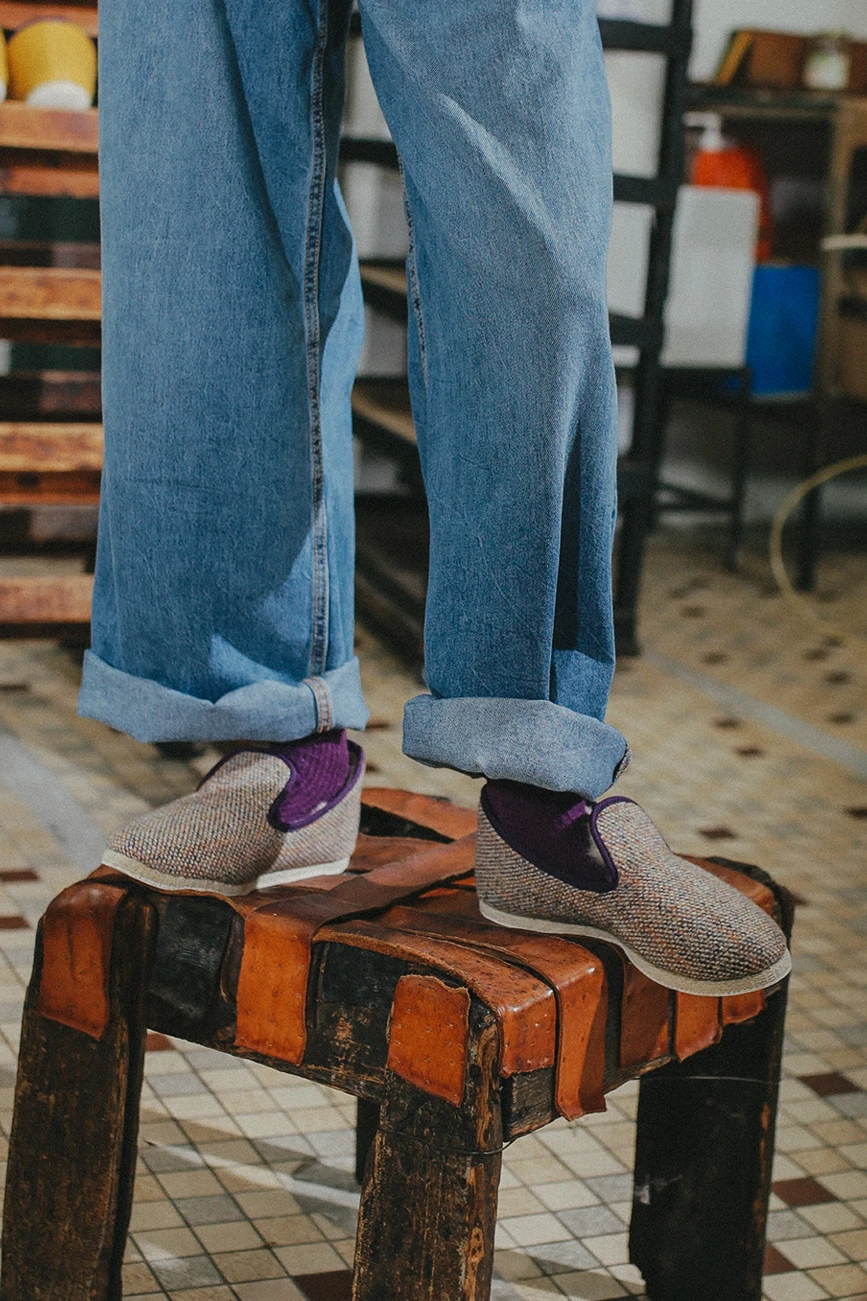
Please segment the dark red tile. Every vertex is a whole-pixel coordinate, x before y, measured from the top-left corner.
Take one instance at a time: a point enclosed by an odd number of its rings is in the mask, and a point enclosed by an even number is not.
[[[719,826],[714,827],[700,828],[699,833],[705,838],[709,840],[723,840],[736,838],[736,833],[727,827]]]
[[[309,1301],[351,1301],[352,1285],[352,1271],[345,1270],[299,1276],[292,1276],[292,1280]]]
[[[817,1094],[821,1097],[825,1097],[855,1092],[860,1092],[859,1087],[838,1071],[818,1074],[806,1075],[798,1078]]]
[[[837,1200],[833,1195],[813,1178],[809,1176],[777,1181],[772,1186],[773,1192],[790,1207],[800,1207],[820,1204]]]
[[[5,916],[0,916],[0,930],[6,930],[29,929],[29,923],[25,918],[19,915],[9,915]]]
[[[764,1266],[764,1276],[794,1271],[795,1267],[773,1244],[767,1244],[765,1249]]]
[[[39,874],[31,869],[11,869],[7,870],[0,870],[0,883],[17,883],[37,881],[40,880]]]
[[[174,1049],[174,1045],[170,1039],[160,1033],[154,1032],[147,1032],[146,1047],[147,1051],[165,1051]]]

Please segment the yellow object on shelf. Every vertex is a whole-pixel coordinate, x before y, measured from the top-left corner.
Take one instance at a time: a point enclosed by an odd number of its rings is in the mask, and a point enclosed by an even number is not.
[[[0,102],[4,101],[7,94],[9,77],[7,51],[5,36],[0,30]]]
[[[75,23],[61,19],[36,20],[18,29],[8,41],[9,96],[42,107],[83,110],[91,106],[95,94],[97,66],[96,47],[89,35]]]

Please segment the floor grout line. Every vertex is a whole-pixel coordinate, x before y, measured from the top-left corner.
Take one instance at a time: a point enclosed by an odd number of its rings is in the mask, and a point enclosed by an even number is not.
[[[749,717],[828,760],[848,770],[853,775],[867,782],[867,752],[828,734],[821,729],[776,706],[765,703],[742,691],[657,651],[646,649],[642,654],[643,659],[657,669],[691,686],[730,710]]]

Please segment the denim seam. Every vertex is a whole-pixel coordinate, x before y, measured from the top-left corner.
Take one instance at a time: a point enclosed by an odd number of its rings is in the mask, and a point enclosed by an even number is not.
[[[304,679],[305,684],[309,686],[315,697],[317,713],[317,732],[325,732],[331,730],[333,723],[333,714],[330,694],[327,685],[323,679],[315,675]]]
[[[419,339],[419,350],[424,384],[427,386],[427,366],[425,330],[415,250],[416,246],[414,223],[410,206],[405,174],[402,161],[398,155],[398,164],[403,190],[403,197],[408,233],[408,245],[407,262],[409,295],[412,307]]]
[[[312,605],[311,667],[315,675],[325,668],[327,653],[328,602],[328,557],[320,393],[321,371],[321,349],[319,299],[319,284],[326,164],[325,120],[323,98],[324,61],[328,35],[328,4],[322,0],[312,76],[313,157],[309,206],[305,274],[305,311],[308,341],[307,352],[313,498],[312,507]]]

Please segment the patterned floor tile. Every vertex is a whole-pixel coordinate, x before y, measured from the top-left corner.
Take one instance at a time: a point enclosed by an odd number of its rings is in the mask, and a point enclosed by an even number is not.
[[[849,554],[823,557],[817,607],[834,621],[835,632],[810,624],[773,592],[763,557],[749,554],[739,576],[722,572],[718,554],[673,531],[652,541],[644,594],[643,657],[617,667],[609,717],[629,735],[636,756],[619,789],[644,803],[677,848],[759,861],[799,896],[764,1301],[867,1297],[867,885],[867,669],[862,638],[867,634],[867,558]],[[148,1301],[337,1301],[348,1280],[359,1193],[352,1179],[352,1104],[330,1090],[153,1034],[149,1037],[133,1227],[124,1270],[124,1295]],[[76,715],[77,661],[51,642],[0,642],[0,711],[0,731],[22,762],[75,815],[74,825],[50,823],[42,803],[8,765],[0,786],[0,1129],[8,1135],[20,1009],[32,959],[35,923],[51,896],[80,876],[95,843],[135,813],[189,792],[219,755],[209,747],[182,761]],[[626,1260],[637,1088],[630,1086],[611,1096],[608,1113],[519,1140],[505,1153],[494,1301],[571,1297],[592,1301],[643,1294],[640,1275]],[[447,770],[419,769],[400,753],[400,719],[404,701],[419,690],[419,679],[361,628],[357,643],[374,723],[364,740],[377,784],[411,786],[474,806],[480,783]]]

